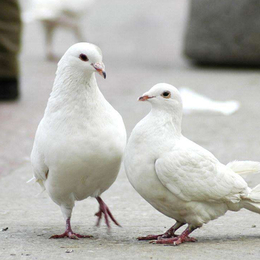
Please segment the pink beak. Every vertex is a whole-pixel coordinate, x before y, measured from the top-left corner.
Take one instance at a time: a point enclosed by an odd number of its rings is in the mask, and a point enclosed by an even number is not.
[[[93,65],[93,66],[100,75],[103,76],[104,80],[106,78],[105,65],[102,63],[96,63],[91,65]]]
[[[155,96],[151,96],[146,95],[139,97],[139,99],[137,100],[141,101],[145,101],[154,97]]]

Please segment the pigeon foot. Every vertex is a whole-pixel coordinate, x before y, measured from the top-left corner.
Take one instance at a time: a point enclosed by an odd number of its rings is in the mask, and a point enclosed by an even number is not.
[[[63,234],[59,235],[54,235],[49,238],[52,239],[56,239],[63,238],[67,237],[71,239],[87,238],[91,238],[94,236],[88,235],[82,235],[75,233],[71,231],[72,232],[65,231]]]
[[[99,211],[95,214],[98,218],[96,225],[97,226],[99,226],[103,215],[104,215],[105,221],[106,224],[108,228],[110,228],[109,217],[117,226],[121,227],[121,225],[116,221],[108,207],[100,197],[98,197],[96,198],[99,203]]]
[[[194,242],[198,241],[196,239],[192,237],[188,237],[182,238],[181,235],[176,237],[163,239],[155,240],[150,241],[150,243],[157,244],[167,244],[175,246],[179,245],[185,242]]]
[[[139,237],[136,239],[141,240],[160,240],[164,238],[171,238],[172,236],[168,234],[164,233],[165,234],[153,235],[148,235],[143,237]]]
[[[70,219],[69,217],[66,221],[66,229],[64,233],[60,235],[54,235],[49,238],[52,239],[56,239],[63,238],[67,237],[71,239],[87,238],[91,238],[94,236],[88,235],[81,235],[73,232],[71,228]]]
[[[188,226],[182,233],[181,235],[175,237],[167,238],[163,238],[155,240],[150,241],[150,243],[157,244],[167,244],[176,246],[181,244],[185,242],[196,242],[197,240],[195,238],[191,237],[189,237],[189,234],[197,228],[191,227],[193,226]]]
[[[136,239],[141,240],[161,240],[167,238],[173,238],[178,236],[176,235],[175,234],[176,230],[178,230],[182,225],[183,227],[184,223],[176,222],[175,225],[174,225],[164,233],[163,234],[155,235],[150,235],[143,237],[139,237]]]

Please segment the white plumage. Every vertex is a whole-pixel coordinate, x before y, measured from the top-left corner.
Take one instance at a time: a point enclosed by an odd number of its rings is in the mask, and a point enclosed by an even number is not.
[[[227,210],[237,211],[244,207],[260,214],[260,184],[252,190],[238,173],[260,172],[260,162],[232,162],[226,166],[222,164],[208,151],[183,136],[181,132],[182,110],[182,102],[180,94],[177,89],[168,84],[157,84],[142,96],[139,100],[151,102],[152,107],[151,112],[136,125],[131,135],[126,149],[124,162],[127,175],[132,185],[140,194],[145,199],[159,211],[167,216],[176,220],[176,224],[164,234],[144,237],[138,239],[151,240],[156,239],[155,243],[178,244],[187,241],[196,241],[188,236],[193,230],[207,222],[225,214]],[[173,233],[184,224],[188,224],[188,228],[178,237]]]
[[[109,210],[99,196],[110,187],[117,177],[126,141],[126,134],[124,124],[120,115],[105,99],[98,87],[95,76],[95,72],[105,76],[104,66],[100,49],[95,45],[87,43],[79,43],[70,47],[59,62],[53,89],[48,102],[44,116],[38,127],[31,156],[31,160],[36,180],[46,189],[53,201],[59,205],[68,225],[75,200],[82,200],[90,196],[97,198],[100,205],[100,210],[97,214],[100,220],[103,213],[108,226],[108,215],[117,224]],[[82,237],[68,228],[62,237],[67,236],[74,238]]]

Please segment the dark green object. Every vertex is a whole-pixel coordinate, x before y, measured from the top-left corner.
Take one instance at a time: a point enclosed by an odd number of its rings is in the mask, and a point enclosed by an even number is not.
[[[21,42],[21,24],[20,9],[17,0],[1,0],[0,3],[0,100],[10,100],[18,98],[18,84],[19,72],[18,55],[20,50]]]
[[[14,100],[18,98],[19,96],[19,86],[17,78],[0,78],[0,100]]]

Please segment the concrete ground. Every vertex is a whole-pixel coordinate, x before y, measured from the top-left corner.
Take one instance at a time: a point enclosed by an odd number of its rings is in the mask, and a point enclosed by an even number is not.
[[[260,259],[260,215],[243,210],[237,213],[231,212],[194,232],[194,236],[198,239],[198,243],[187,243],[177,247],[157,245],[136,241],[136,236],[163,232],[175,222],[159,213],[138,195],[130,185],[122,168],[117,180],[109,190],[102,196],[123,228],[114,227],[109,235],[103,222],[101,228],[94,228],[95,220],[94,214],[97,210],[97,203],[92,198],[76,204],[72,221],[74,231],[94,235],[92,239],[71,240],[67,239],[55,240],[47,239],[53,234],[63,232],[64,222],[59,208],[44,194],[36,196],[40,189],[37,185],[25,183],[32,175],[29,158],[37,125],[42,117],[55,75],[56,63],[47,62],[44,58],[44,38],[40,25],[34,22],[24,26],[23,47],[21,58],[21,98],[18,102],[0,103],[0,259],[140,259]],[[83,20],[82,25],[87,40],[100,46],[103,52],[107,73],[107,79],[98,78],[100,89],[111,104],[122,114],[129,135],[134,126],[149,110],[148,104],[138,103],[136,98],[158,82],[168,82],[178,87],[187,86],[198,92],[216,100],[238,100],[242,107],[234,114],[230,116],[208,113],[194,113],[183,116],[183,131],[184,135],[213,152],[221,162],[226,163],[232,160],[253,160],[260,161],[259,136],[260,123],[259,100],[260,75],[258,69],[210,68],[192,66],[181,54],[188,4],[187,0],[164,1],[132,0],[125,1],[113,0],[109,1],[101,0],[94,6],[90,15]],[[55,52],[60,56],[75,41],[68,31],[60,30],[55,37]],[[255,175],[247,177],[250,187],[260,183],[260,175]]]

